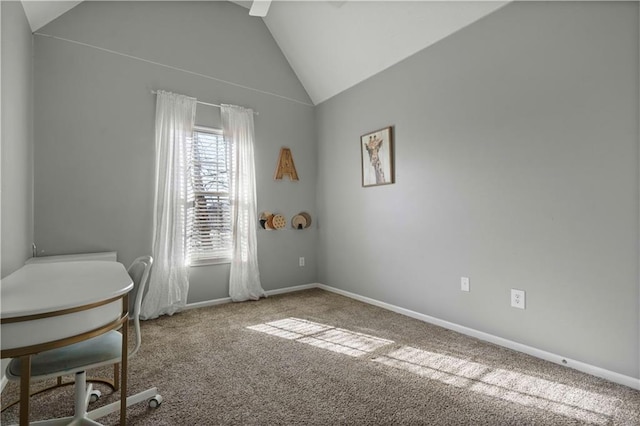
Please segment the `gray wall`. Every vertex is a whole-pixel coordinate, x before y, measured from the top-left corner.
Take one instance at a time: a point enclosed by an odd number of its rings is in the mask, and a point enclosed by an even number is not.
[[[308,97],[261,19],[249,17],[247,10],[228,2],[84,2],[37,32],[59,38],[35,35],[35,238],[41,255],[117,250],[120,261],[127,264],[137,256],[151,252],[153,187],[155,97],[150,90],[162,89],[193,96],[209,103],[229,103],[249,107],[260,112],[255,120],[258,209],[284,213],[289,218],[303,209],[315,215],[316,177],[314,114]],[[310,283],[316,280],[316,227],[305,231],[259,231],[258,242],[260,269],[263,286],[266,290]],[[191,268],[189,303],[228,296],[228,264]],[[299,182],[273,181],[278,152],[283,145],[291,148],[300,178]],[[197,124],[220,125],[220,110],[198,105]],[[304,269],[298,266],[300,255],[308,260]],[[157,63],[188,70],[191,74],[162,66]],[[140,61],[120,54],[138,57],[152,62]]]
[[[514,3],[344,93],[313,109],[303,104],[310,101],[260,19],[248,17],[247,11],[227,2],[167,3],[85,2],[44,28],[40,32],[178,67],[301,101],[292,101],[63,40],[35,36],[35,238],[44,255],[116,249],[123,263],[150,251],[152,202],[154,89],[166,89],[218,103],[225,102],[256,108],[258,210],[280,211],[289,217],[301,210],[311,211],[315,219],[312,231],[259,232],[259,256],[264,288],[270,289],[318,281],[631,376],[639,377],[638,200],[638,5],[633,3]],[[361,189],[359,135],[387,125],[395,125],[397,184]],[[190,302],[227,296],[228,266],[192,268]],[[301,181],[297,183],[272,181],[278,151],[283,145],[292,148]],[[527,290],[527,310],[509,308],[509,288]],[[219,110],[198,108],[199,124],[219,124]],[[471,293],[459,292],[459,276],[471,276]],[[3,106],[5,102],[5,50],[3,45]],[[296,266],[299,255],[308,258],[306,268]],[[3,41],[7,8],[3,2]]]
[[[2,1],[1,6],[1,60],[2,68],[1,89],[2,119],[1,144],[1,253],[1,277],[5,276],[19,268],[31,254],[31,244],[33,240],[33,135],[32,131],[33,83],[32,65],[33,59],[32,34],[21,3]]]
[[[419,312],[630,376],[639,377],[639,224],[638,142],[639,44],[638,3],[554,2],[515,2],[317,107],[319,243],[319,282]],[[359,135],[389,125],[395,125],[397,184],[370,188],[361,188]],[[510,287],[526,290],[527,310],[510,308]],[[460,276],[471,277],[471,293],[460,292]]]

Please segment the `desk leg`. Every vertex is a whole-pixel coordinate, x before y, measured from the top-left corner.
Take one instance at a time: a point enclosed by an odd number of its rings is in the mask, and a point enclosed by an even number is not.
[[[120,365],[118,364],[114,364],[114,371],[113,375],[114,379],[114,391],[118,391],[120,387]]]
[[[121,373],[122,377],[120,385],[121,391],[121,401],[120,426],[126,426],[127,394],[127,382],[128,360],[128,309],[129,303],[127,294],[123,299],[123,311],[127,313],[127,318],[122,327],[122,343],[121,366]]]
[[[21,369],[20,373],[21,377],[20,384],[20,426],[26,426],[29,424],[29,413],[30,391],[31,362],[31,355],[20,356]]]

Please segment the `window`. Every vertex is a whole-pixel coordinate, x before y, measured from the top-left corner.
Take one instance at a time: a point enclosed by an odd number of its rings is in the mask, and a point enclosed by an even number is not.
[[[230,195],[230,178],[232,163],[232,148],[226,143],[220,130],[197,127],[194,131],[190,152],[189,173],[191,182],[187,212],[187,242],[188,264],[193,265],[215,263],[222,263],[230,261],[232,254],[232,225]]]

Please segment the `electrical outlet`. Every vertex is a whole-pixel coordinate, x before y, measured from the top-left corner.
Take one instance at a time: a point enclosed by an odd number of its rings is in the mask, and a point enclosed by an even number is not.
[[[469,277],[461,277],[461,282],[460,280],[461,286],[461,291],[468,292],[470,291],[470,282]]]
[[[305,265],[305,258],[303,257],[299,257],[299,265],[300,267],[304,267]]]
[[[511,289],[511,307],[522,309],[525,309],[526,304],[526,300],[525,291],[516,289]]]

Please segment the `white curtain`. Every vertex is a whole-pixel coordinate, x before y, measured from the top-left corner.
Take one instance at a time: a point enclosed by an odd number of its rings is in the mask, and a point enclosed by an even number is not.
[[[188,289],[188,269],[185,262],[185,221],[188,177],[187,172],[187,153],[194,126],[196,106],[196,99],[158,90],[156,103],[155,144],[156,152],[155,197],[153,223],[153,248],[154,266],[151,272],[148,292],[141,306],[141,319],[151,319],[165,314],[172,315],[186,305]]]
[[[230,105],[222,105],[223,136],[233,147],[235,158],[235,166],[232,174],[231,187],[232,219],[234,226],[233,256],[230,271],[229,293],[232,301],[256,300],[267,295],[261,287],[257,256],[257,224],[254,153],[254,126],[252,110]]]

